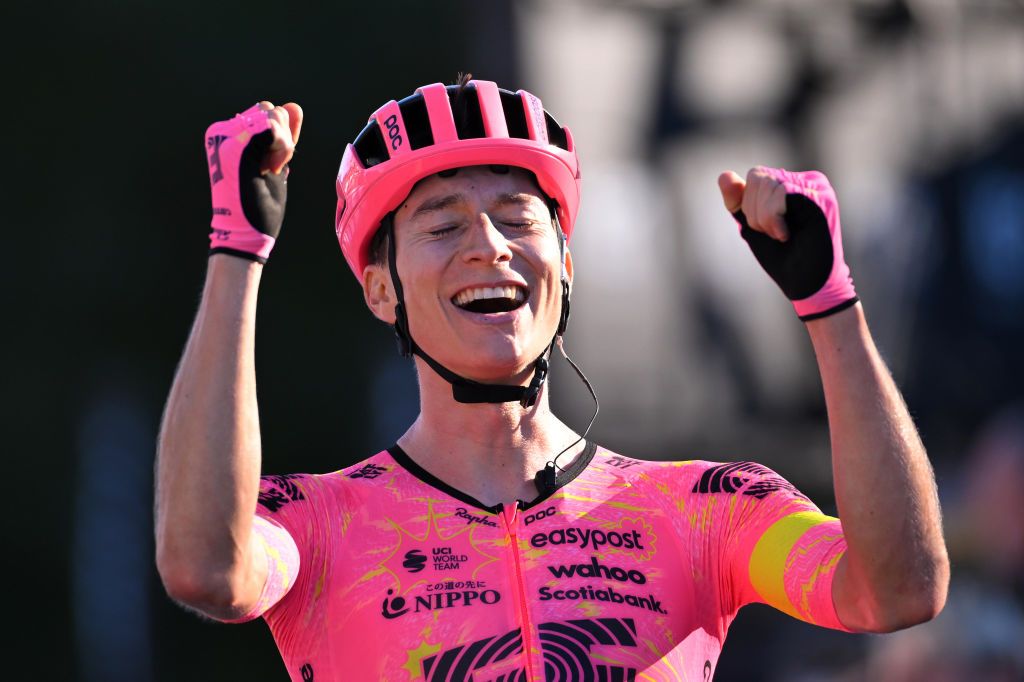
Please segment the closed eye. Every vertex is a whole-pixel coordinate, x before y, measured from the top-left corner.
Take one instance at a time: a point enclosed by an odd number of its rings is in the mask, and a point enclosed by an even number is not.
[[[507,226],[512,229],[519,231],[524,231],[530,229],[536,225],[537,225],[537,221],[529,220],[524,221],[520,220],[510,220],[506,221],[502,221],[502,224]]]
[[[435,229],[429,231],[429,234],[434,237],[440,237],[445,235],[457,229],[457,226],[453,225]]]

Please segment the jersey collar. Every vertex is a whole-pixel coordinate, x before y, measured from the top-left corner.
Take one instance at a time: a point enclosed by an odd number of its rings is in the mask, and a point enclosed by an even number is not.
[[[416,463],[399,445],[395,444],[387,449],[390,456],[402,467],[419,480],[469,505],[496,514],[501,512],[502,504],[489,506],[440,479]],[[586,468],[596,453],[597,447],[595,443],[586,440],[584,449],[568,468],[564,469],[557,477],[553,488],[545,494],[540,494],[531,501],[518,500],[519,508],[525,510],[545,501],[559,489],[578,477]]]

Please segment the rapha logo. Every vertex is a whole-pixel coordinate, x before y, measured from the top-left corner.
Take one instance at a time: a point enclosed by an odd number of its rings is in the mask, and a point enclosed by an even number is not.
[[[476,515],[469,513],[464,507],[458,507],[454,515],[458,517],[466,520],[467,525],[475,523],[478,524],[493,527],[497,527],[497,524],[493,521],[481,515]]]
[[[211,184],[215,184],[224,178],[223,173],[220,156],[220,150],[221,144],[229,137],[224,135],[215,135],[207,138],[207,146],[209,150],[209,163],[211,170]]]
[[[417,549],[414,549],[407,552],[404,556],[403,567],[412,573],[417,573],[425,569],[427,558],[424,553]]]

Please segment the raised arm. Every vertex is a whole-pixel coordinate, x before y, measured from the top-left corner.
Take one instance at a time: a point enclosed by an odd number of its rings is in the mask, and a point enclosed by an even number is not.
[[[934,478],[927,455],[899,392],[873,342],[843,256],[838,204],[826,177],[818,172],[796,173],[761,167],[750,170],[745,181],[731,171],[720,175],[719,182],[725,204],[741,225],[741,234],[762,266],[792,301],[797,313],[805,322],[815,350],[824,389],[830,429],[835,492],[847,548],[836,569],[832,592],[838,618],[849,629],[884,633],[929,620],[943,608],[948,587],[949,569]]]
[[[834,484],[839,514],[849,548],[837,567],[832,589],[838,618],[850,629],[885,633],[932,619],[942,609],[948,588],[949,566],[942,532],[940,508],[932,468],[904,402],[874,344],[859,303],[850,309],[807,323],[822,379],[830,427]]]
[[[219,619],[234,619],[246,613],[258,599],[268,572],[263,546],[252,531],[258,493],[261,455],[254,367],[254,345],[257,292],[263,265],[278,233],[284,210],[286,166],[297,140],[302,113],[296,104],[275,108],[265,102],[228,121],[215,124],[206,132],[214,210],[210,260],[201,304],[168,398],[159,437],[156,476],[156,540],[158,569],[168,593],[179,602]]]

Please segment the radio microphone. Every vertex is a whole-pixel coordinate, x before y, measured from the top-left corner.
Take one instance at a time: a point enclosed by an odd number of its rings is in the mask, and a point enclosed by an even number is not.
[[[583,434],[575,441],[560,452],[553,460],[548,462],[543,469],[537,472],[534,481],[536,487],[540,495],[545,496],[551,494],[559,488],[557,479],[558,473],[565,470],[557,465],[558,459],[564,454],[585,439],[596,419],[600,408],[598,399],[592,385],[579,367],[568,355],[564,349],[562,336],[558,335],[556,343],[558,348],[562,355],[575,371],[587,388],[595,404],[595,410]]]

